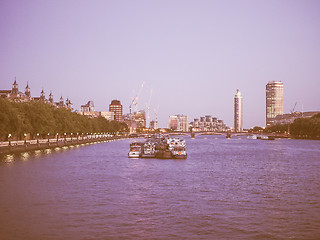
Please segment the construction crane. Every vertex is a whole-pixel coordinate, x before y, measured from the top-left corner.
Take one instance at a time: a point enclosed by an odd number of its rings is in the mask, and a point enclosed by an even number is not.
[[[152,88],[150,91],[150,95],[149,100],[146,104],[147,121],[147,123],[150,129],[150,107],[152,95]]]
[[[138,100],[142,90],[145,83],[145,81],[143,81],[139,91],[138,91],[136,95],[133,99],[129,107],[130,116],[131,116],[132,110],[132,106],[134,106],[136,111],[137,111],[136,108],[137,110]]]

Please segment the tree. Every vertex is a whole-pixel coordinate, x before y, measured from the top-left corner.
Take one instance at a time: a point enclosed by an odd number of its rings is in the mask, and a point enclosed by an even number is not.
[[[23,102],[11,102],[5,99],[0,99],[0,137],[5,140],[9,133],[16,137],[22,138],[24,133],[30,134],[34,136],[38,133],[44,136],[48,134],[81,133],[88,133],[128,131],[128,127],[125,123],[113,121],[109,121],[102,117],[90,119],[85,116],[80,115],[64,108],[56,108],[56,107],[46,103],[37,101]]]

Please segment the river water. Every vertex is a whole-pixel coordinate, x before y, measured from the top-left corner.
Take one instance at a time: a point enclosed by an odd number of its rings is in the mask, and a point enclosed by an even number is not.
[[[197,136],[195,140],[186,136],[188,158],[184,160],[128,159],[127,155],[131,138],[104,143],[4,156],[0,162],[0,239],[320,239],[320,141],[278,139],[274,141],[250,140],[243,137],[235,137],[228,139],[221,136]]]

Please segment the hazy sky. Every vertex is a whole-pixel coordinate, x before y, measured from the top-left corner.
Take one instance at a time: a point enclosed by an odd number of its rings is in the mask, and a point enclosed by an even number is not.
[[[268,81],[276,80],[284,82],[284,111],[288,113],[297,101],[297,110],[311,111],[320,109],[320,1],[300,0],[278,1],[203,1],[169,0],[125,1],[35,0],[22,1],[8,0],[0,0],[0,89],[10,89],[16,75],[20,90],[24,90],[28,80],[32,96],[39,96],[42,87],[48,96],[51,90],[57,102],[61,95],[70,98],[76,109],[90,100],[94,101],[96,110],[107,111],[111,99],[119,99],[124,107],[124,113],[128,113],[130,103],[143,82],[146,82],[139,99],[139,109],[144,109],[152,88],[151,109],[151,118],[154,118],[154,109],[159,107],[159,122],[161,127],[166,127],[169,115],[180,114],[188,115],[190,122],[194,118],[206,115],[214,115],[233,128],[233,99],[237,89],[241,91],[243,98],[244,127],[265,126],[265,86]]]

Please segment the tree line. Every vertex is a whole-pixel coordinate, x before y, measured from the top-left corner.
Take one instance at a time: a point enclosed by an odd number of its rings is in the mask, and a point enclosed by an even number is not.
[[[128,125],[122,122],[109,121],[102,117],[89,119],[88,117],[83,116],[64,108],[57,108],[49,104],[37,101],[23,102],[13,102],[0,98],[0,137],[2,140],[6,139],[10,133],[14,138],[21,139],[24,134],[30,134],[30,136],[34,136],[38,134],[42,136],[50,134],[51,135],[70,133],[76,134],[77,133],[92,133],[128,131]]]
[[[289,124],[280,124],[269,126],[264,129],[260,127],[255,127],[250,131],[252,132],[261,131],[267,133],[277,132],[278,133],[288,133],[294,137],[299,138],[320,139],[320,112],[312,117],[308,118],[299,118],[295,119],[293,123]]]

